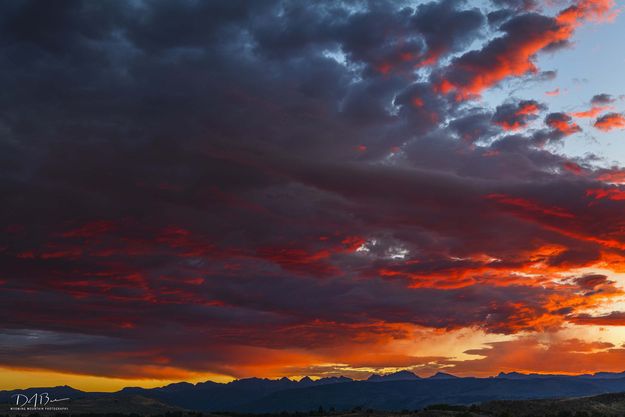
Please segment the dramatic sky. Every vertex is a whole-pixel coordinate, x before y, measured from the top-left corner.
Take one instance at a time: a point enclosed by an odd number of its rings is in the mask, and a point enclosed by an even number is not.
[[[488,376],[503,371],[574,373],[625,370],[625,143],[624,20],[617,0],[378,0],[364,1],[185,0],[15,1],[0,3],[0,232],[0,388],[66,384],[85,389],[111,390],[128,385],[154,386],[184,380],[347,375],[354,378],[405,369],[427,376],[439,370],[460,375]]]

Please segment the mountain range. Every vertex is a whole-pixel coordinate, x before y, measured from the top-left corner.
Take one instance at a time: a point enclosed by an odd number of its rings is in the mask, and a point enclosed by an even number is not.
[[[510,373],[503,373],[490,378],[459,377],[441,372],[425,379],[407,371],[401,371],[393,374],[373,375],[363,382],[344,377],[333,377],[314,380],[306,376],[298,381],[285,378],[275,380],[255,378],[240,379],[227,383],[218,383],[210,381],[194,384],[183,382],[155,388],[127,387],[114,393],[85,392],[67,386],[0,391],[0,403],[7,405],[15,394],[31,395],[37,392],[48,392],[50,397],[71,399],[69,405],[73,402],[98,399],[103,405],[112,401],[135,402],[139,399],[151,399],[153,408],[160,404],[166,407],[206,412],[223,411],[255,413],[307,411],[319,409],[351,410],[355,408],[385,410],[414,410],[441,403],[464,405],[483,403],[491,401],[541,399],[589,396],[610,393],[625,392],[625,373],[601,373],[574,376]]]

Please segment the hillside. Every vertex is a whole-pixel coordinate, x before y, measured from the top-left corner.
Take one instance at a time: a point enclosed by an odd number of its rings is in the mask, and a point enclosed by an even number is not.
[[[591,416],[597,415],[604,416],[621,416],[625,415],[625,393],[614,393],[590,397],[555,399],[515,401],[492,401],[480,405],[480,410],[488,415],[518,417],[531,417],[551,415],[557,415],[562,417],[574,415],[582,416],[584,412]]]
[[[67,413],[74,415],[85,414],[132,414],[144,416],[154,416],[187,411],[181,408],[165,404],[155,399],[134,395],[127,396],[119,395],[117,396],[87,397],[76,399],[72,399],[66,402],[58,403],[59,406],[67,407],[68,411],[59,411],[64,414]],[[6,413],[8,415],[27,415],[32,413],[20,411],[11,411],[3,405],[0,414]],[[39,414],[47,414],[54,415],[58,412],[52,411],[40,411]]]

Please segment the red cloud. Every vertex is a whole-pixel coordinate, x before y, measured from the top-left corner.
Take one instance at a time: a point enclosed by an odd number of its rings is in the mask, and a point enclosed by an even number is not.
[[[568,171],[577,175],[581,174],[583,172],[583,168],[579,165],[573,162],[569,161],[568,161],[563,164],[563,168]]]
[[[593,118],[597,116],[601,113],[612,108],[611,106],[594,106],[590,109],[585,111],[571,113],[571,116],[578,118]]]
[[[557,88],[556,89],[545,92],[545,95],[550,96],[558,96],[560,94],[560,90],[561,89]]]
[[[524,15],[503,24],[500,29],[507,34],[494,40],[481,50],[467,53],[454,61],[437,86],[442,93],[456,90],[456,100],[464,100],[478,95],[484,90],[511,76],[519,76],[539,72],[533,61],[536,54],[545,49],[566,43],[572,36],[576,28],[585,21],[601,21],[610,20],[615,14],[611,11],[615,3],[611,0],[583,0],[564,10],[554,18],[535,15]]]
[[[62,237],[70,237],[91,238],[102,235],[109,232],[114,230],[116,226],[114,222],[102,220],[97,220],[88,222],[74,229],[72,229],[62,233]]]
[[[366,240],[359,237],[347,237],[340,241],[324,246],[324,248],[315,250],[298,247],[263,247],[258,249],[257,256],[263,259],[270,261],[279,265],[286,270],[303,274],[311,274],[317,276],[324,276],[335,275],[339,273],[340,269],[330,263],[331,256],[335,254],[351,253],[357,250]]]
[[[580,314],[576,316],[573,316],[568,319],[572,323],[580,325],[587,325],[610,326],[625,326],[625,312],[618,311],[614,311],[606,315],[598,316],[592,316],[588,314]]]
[[[539,203],[522,198],[514,197],[503,194],[488,194],[486,198],[508,206],[535,213],[562,218],[574,218],[575,216],[571,213],[559,207],[547,207],[540,204]]]
[[[608,189],[593,189],[587,190],[586,195],[592,197],[596,199],[606,199],[610,200],[617,201],[625,200],[625,191],[619,189],[613,188]]]
[[[625,184],[625,170],[617,168],[601,173],[597,178],[597,180],[609,183]]]
[[[519,115],[532,115],[537,113],[541,110],[538,104],[534,102],[524,102],[520,104],[519,109],[516,114]]]
[[[493,118],[493,122],[501,127],[505,130],[512,131],[520,129],[526,126],[530,120],[535,119],[537,114],[545,107],[533,100],[528,100],[526,101],[522,101],[515,105],[511,104],[506,104],[499,106]]]
[[[609,131],[615,129],[625,129],[625,117],[621,114],[615,113],[611,113],[598,118],[594,124],[595,127],[603,131]]]
[[[563,113],[552,113],[547,116],[545,120],[546,124],[553,129],[557,130],[563,134],[564,136],[568,136],[581,131],[580,126],[573,122],[571,117]]]
[[[557,18],[560,23],[572,26],[573,27],[579,26],[584,20],[588,20],[598,22],[612,21],[618,13],[618,10],[613,10],[615,6],[614,0],[580,0],[574,5],[561,12]]]

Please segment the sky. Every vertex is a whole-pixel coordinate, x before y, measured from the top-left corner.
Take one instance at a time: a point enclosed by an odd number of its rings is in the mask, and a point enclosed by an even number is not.
[[[291,378],[345,375],[357,379],[404,369],[425,377],[439,371],[460,375],[486,377],[509,371],[572,374],[625,370],[625,100],[622,1],[606,0],[356,0],[334,1],[238,0],[18,1],[0,3],[0,194],[0,389],[61,385],[108,392],[126,386],[161,386],[174,381],[228,381],[244,377]]]

